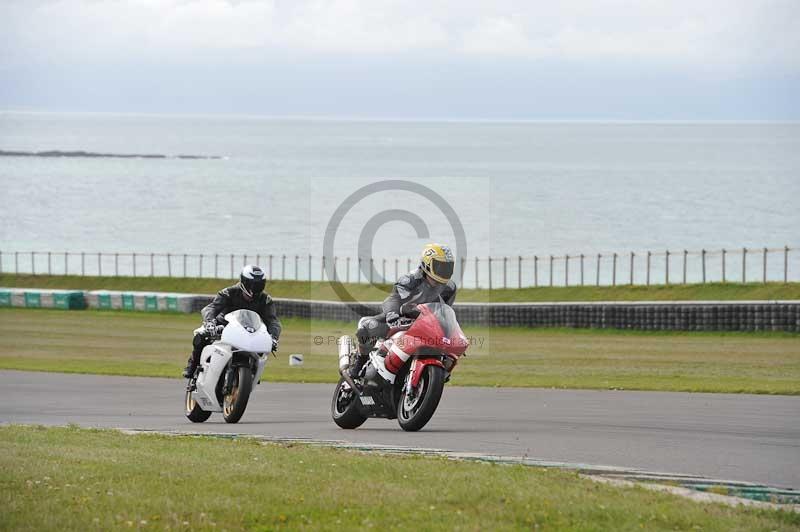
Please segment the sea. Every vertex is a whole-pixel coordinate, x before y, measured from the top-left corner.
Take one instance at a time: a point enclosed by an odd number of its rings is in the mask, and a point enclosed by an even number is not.
[[[273,277],[319,278],[324,275],[321,256],[335,257],[340,275],[349,256],[349,276],[363,280],[371,273],[388,280],[414,263],[424,242],[448,243],[456,253],[463,285],[489,285],[488,257],[492,257],[492,285],[627,283],[632,269],[635,283],[645,283],[648,250],[651,282],[664,282],[668,262],[672,282],[682,282],[685,259],[688,282],[700,282],[705,249],[707,281],[722,279],[722,249],[726,250],[726,280],[741,280],[743,247],[747,280],[763,279],[763,248],[768,248],[766,271],[770,280],[800,277],[800,123],[764,123],[383,121],[251,117],[23,112],[0,112],[0,266],[4,272],[30,270],[63,273],[66,261],[67,272],[131,275],[131,253],[138,254],[137,274],[146,274],[199,275],[199,255],[204,255],[203,275],[231,276],[243,262],[271,262]]]

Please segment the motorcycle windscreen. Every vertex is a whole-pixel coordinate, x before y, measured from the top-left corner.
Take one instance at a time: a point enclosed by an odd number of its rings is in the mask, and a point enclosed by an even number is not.
[[[463,354],[468,346],[468,342],[459,325],[454,311],[450,306],[443,303],[428,303],[430,304],[419,305],[420,315],[406,333],[403,339],[404,346],[403,350],[410,354],[425,346],[455,356],[459,356]]]
[[[253,311],[244,309],[240,309],[226,314],[224,318],[228,322],[235,322],[242,326],[245,330],[250,332],[258,330],[262,326],[262,321],[259,315]]]

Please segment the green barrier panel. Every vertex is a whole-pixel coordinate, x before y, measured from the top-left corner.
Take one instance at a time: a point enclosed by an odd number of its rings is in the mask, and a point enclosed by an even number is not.
[[[70,298],[71,294],[55,293],[53,296],[53,304],[54,308],[66,309],[70,309]]]
[[[122,308],[125,310],[134,310],[135,308],[134,296],[131,294],[122,294],[121,299],[122,297]]]
[[[158,310],[158,307],[157,296],[152,295],[154,296],[145,296],[145,310],[149,311],[153,311]]]
[[[6,291],[2,291],[4,292],[0,292],[0,307],[10,307],[11,305],[11,293]]]
[[[103,309],[112,309],[111,295],[109,294],[98,294],[98,308]]]
[[[87,305],[84,293],[80,291],[74,291],[76,292],[57,293],[53,294],[54,304],[55,308],[72,309],[85,309]]]
[[[25,307],[41,308],[41,295],[38,293],[25,292]]]
[[[168,296],[166,299],[167,306],[167,310],[172,311],[178,311],[178,302],[177,297]]]

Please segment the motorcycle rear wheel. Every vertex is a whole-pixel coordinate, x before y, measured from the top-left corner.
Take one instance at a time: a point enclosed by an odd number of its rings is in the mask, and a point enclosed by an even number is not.
[[[236,380],[232,386],[231,393],[223,397],[223,414],[224,420],[228,423],[237,423],[241,418],[246,408],[252,388],[253,382],[253,376],[249,367],[243,366],[237,368],[235,375]]]
[[[185,413],[187,418],[194,423],[200,423],[206,421],[212,413],[201,409],[195,400],[192,395],[192,391],[187,390],[185,398]]]
[[[397,420],[402,429],[406,431],[417,431],[423,428],[429,421],[435,412],[442,395],[445,379],[445,371],[442,367],[434,365],[428,365],[424,369],[417,388],[419,393],[413,398],[408,397],[404,388],[397,406]],[[410,373],[406,378],[411,378]]]
[[[358,396],[352,389],[349,393],[349,400],[344,396],[347,391],[343,389],[344,379],[341,378],[334,391],[331,407],[332,418],[339,427],[345,429],[354,429],[360,426],[368,419],[359,411],[357,401]]]

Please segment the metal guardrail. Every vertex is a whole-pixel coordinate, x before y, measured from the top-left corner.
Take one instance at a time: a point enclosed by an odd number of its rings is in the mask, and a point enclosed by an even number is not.
[[[675,250],[610,253],[460,258],[456,270],[456,278],[464,287],[497,289],[551,286],[602,286],[663,284],[668,285],[713,282],[787,282],[800,280],[800,255],[797,248],[784,247],[778,248],[747,248],[691,251]],[[254,263],[261,265],[271,280],[327,281],[326,268],[331,262],[339,282],[372,284],[390,283],[416,266],[416,258],[396,258],[351,257],[273,254],[202,254],[183,253],[8,251],[0,250],[0,273],[96,276],[235,278],[243,264]]]

